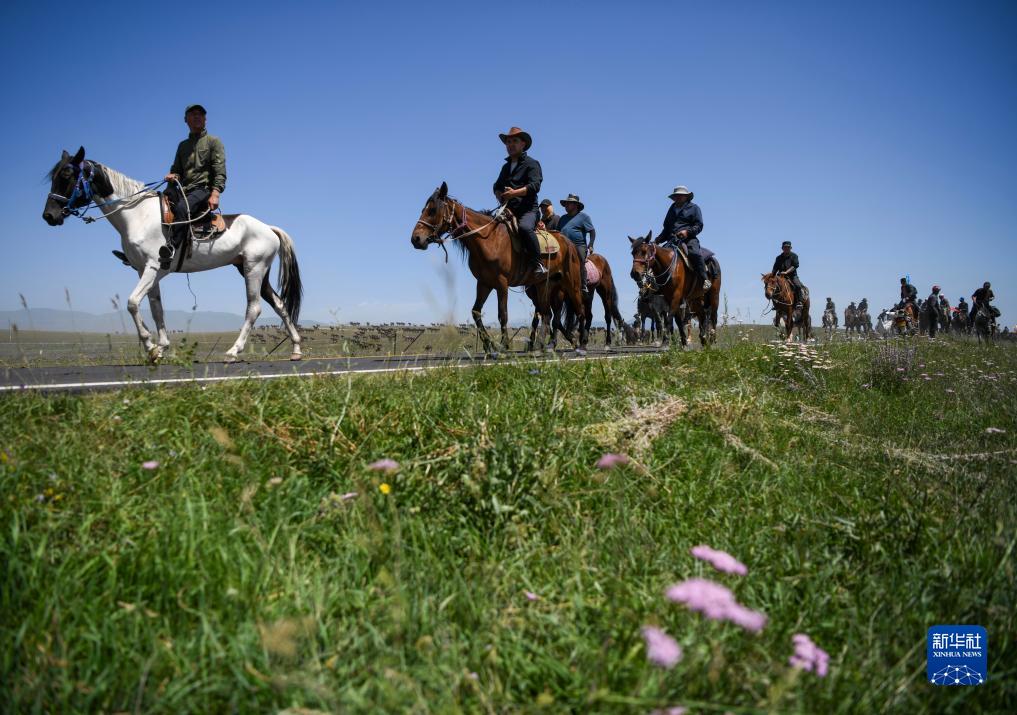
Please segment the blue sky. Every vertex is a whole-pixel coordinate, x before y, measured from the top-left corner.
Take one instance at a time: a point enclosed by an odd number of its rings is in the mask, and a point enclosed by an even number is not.
[[[0,208],[6,220],[0,276],[0,309],[19,309],[19,291],[33,307],[63,307],[65,286],[79,310],[106,311],[114,294],[126,297],[137,278],[109,255],[120,239],[107,224],[48,226],[40,218],[47,189],[41,178],[63,150],[85,145],[89,156],[146,182],[162,177],[185,130],[182,107],[197,100],[209,108],[209,129],[226,143],[229,179],[223,209],[248,213],[286,229],[294,238],[305,284],[305,319],[468,321],[475,281],[462,263],[410,248],[409,233],[428,194],[443,180],[470,207],[493,207],[490,188],[505,155],[496,134],[515,124],[530,131],[545,178],[542,198],[579,193],[598,230],[597,247],[618,273],[623,315],[631,315],[634,295],[626,236],[659,229],[673,185],[690,185],[704,213],[703,244],[719,253],[730,311],[757,319],[764,305],[758,274],[768,270],[783,238],[792,240],[816,303],[831,294],[840,309],[865,295],[875,307],[894,302],[900,276],[909,272],[923,297],[938,282],[952,302],[991,279],[1007,323],[1017,321],[1017,201],[1017,3],[573,3],[459,3],[438,3],[7,3],[0,24],[5,102]],[[199,309],[243,312],[243,286],[234,270],[192,275]],[[193,302],[182,275],[162,282],[167,308],[189,309]],[[510,319],[520,323],[530,314],[525,296],[511,295]],[[489,323],[497,318],[493,296],[484,311]]]

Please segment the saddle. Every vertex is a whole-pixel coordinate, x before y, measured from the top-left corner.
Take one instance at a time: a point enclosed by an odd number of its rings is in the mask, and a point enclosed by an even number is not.
[[[192,223],[190,228],[194,238],[207,239],[226,231],[228,227],[227,222],[221,214],[209,213],[199,220]],[[163,224],[165,225],[174,223],[177,219],[167,196],[163,193],[161,197]],[[186,216],[181,218],[186,221]]]
[[[525,254],[529,254],[529,248],[523,244],[523,240],[519,230],[517,219],[507,210],[497,219],[504,223],[509,233],[514,251]],[[552,233],[544,229],[537,228],[536,232],[541,256],[549,256],[557,254],[559,250],[558,241]]]
[[[598,285],[602,277],[600,272],[592,261],[586,260],[585,269],[586,267],[587,281],[588,287],[592,288]]]
[[[711,250],[701,246],[700,251],[703,257],[708,276],[712,282],[719,276],[720,272],[719,262],[715,259],[715,253]],[[680,242],[676,244],[671,244],[679,254],[687,270],[692,270],[692,268],[687,253],[683,245]]]

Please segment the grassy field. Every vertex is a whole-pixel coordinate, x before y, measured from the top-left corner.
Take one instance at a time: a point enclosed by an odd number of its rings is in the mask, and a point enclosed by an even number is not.
[[[727,349],[585,362],[519,364],[398,376],[300,380],[75,396],[8,395],[2,399],[0,471],[0,710],[11,712],[635,712],[684,704],[692,712],[1012,712],[1017,698],[1017,596],[1013,559],[1017,530],[1017,350],[949,342],[861,343],[786,349],[735,338]],[[925,680],[925,630],[939,623],[982,624],[989,631],[989,681],[981,687],[935,688]],[[705,618],[663,598],[667,586],[695,576],[716,580],[768,620],[759,633]],[[789,667],[794,633],[805,633],[831,656],[827,677]],[[676,638],[685,655],[671,670],[650,663],[641,630],[652,624]],[[699,543],[726,550],[749,567],[746,575],[721,574],[689,553]],[[626,454],[630,462],[606,470],[595,466],[604,453]],[[369,468],[380,458],[399,462],[388,472]]]

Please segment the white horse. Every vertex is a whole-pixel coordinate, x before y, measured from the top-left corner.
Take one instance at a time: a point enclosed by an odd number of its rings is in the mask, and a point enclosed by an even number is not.
[[[165,243],[159,194],[147,186],[97,162],[86,160],[83,146],[73,157],[66,151],[50,172],[51,188],[43,213],[44,220],[51,226],[62,225],[67,215],[77,215],[94,202],[121,236],[123,251],[129,263],[139,273],[139,281],[128,300],[127,306],[150,360],[156,362],[170,343],[165,325],[159,281],[172,271],[160,269],[159,250]],[[193,242],[191,255],[186,256],[179,270],[185,274],[233,265],[239,270],[246,282],[247,306],[244,323],[237,339],[225,354],[225,362],[235,362],[245,346],[252,328],[261,311],[260,298],[264,298],[281,318],[292,342],[291,360],[301,360],[301,339],[296,328],[302,295],[302,288],[293,243],[286,232],[247,215],[225,216],[228,230],[209,240]],[[157,343],[152,341],[152,335],[144,323],[139,310],[140,303],[147,295],[158,335]],[[280,256],[279,294],[269,284],[269,270],[277,252]],[[175,257],[170,268],[178,263]]]

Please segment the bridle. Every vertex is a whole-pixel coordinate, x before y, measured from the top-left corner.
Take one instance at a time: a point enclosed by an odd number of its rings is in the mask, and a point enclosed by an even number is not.
[[[426,245],[439,244],[445,252],[446,262],[449,258],[444,243],[449,240],[464,240],[499,222],[496,218],[480,227],[461,233],[464,229],[468,229],[466,206],[449,198],[441,199],[441,206],[438,210],[441,218],[437,225],[419,218],[416,223],[431,229],[431,234],[426,237]],[[462,209],[461,216],[457,221],[456,210],[457,205]],[[429,201],[440,201],[433,198]]]
[[[671,279],[673,275],[673,270],[676,263],[678,254],[676,249],[672,249],[672,259],[670,264],[666,270],[666,275],[662,281],[658,279],[652,268],[652,264],[657,260],[656,253],[656,249],[648,242],[636,246],[636,250],[643,252],[642,246],[650,246],[653,250],[649,256],[644,256],[633,254],[633,263],[643,264],[644,268],[641,274],[640,287],[642,289],[655,292],[665,286]]]
[[[51,191],[47,197],[62,205],[61,213],[63,217],[73,216],[81,219],[86,223],[91,223],[127,208],[126,202],[136,196],[143,194],[155,195],[153,191],[167,182],[163,181],[150,182],[143,185],[141,189],[125,197],[100,203],[96,201],[96,194],[93,185],[97,171],[102,171],[102,167],[91,160],[84,160],[77,164],[69,163],[76,173],[76,177],[70,196],[65,196]],[[90,217],[85,215],[91,208],[99,208],[124,202],[125,206],[110,211],[106,216]],[[76,206],[75,202],[84,201]]]

